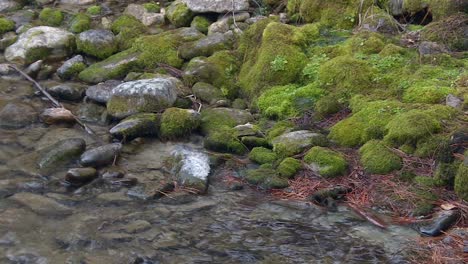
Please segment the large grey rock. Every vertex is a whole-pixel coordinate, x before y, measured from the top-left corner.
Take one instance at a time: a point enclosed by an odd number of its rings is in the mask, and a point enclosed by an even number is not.
[[[21,103],[9,103],[0,110],[0,128],[11,129],[16,129],[21,128],[27,126],[31,124],[37,120],[38,114],[34,109],[34,108],[29,105]]]
[[[10,0],[0,0],[0,12],[6,12],[18,9],[21,7],[20,1]]]
[[[110,98],[112,94],[112,90],[123,82],[115,80],[109,80],[104,82],[93,86],[88,87],[86,91],[86,96],[91,99],[97,102],[102,103],[107,103]]]
[[[188,43],[183,44],[179,49],[179,55],[183,58],[189,60],[195,57],[204,56],[211,56],[214,52],[222,50],[228,49],[230,45],[232,34],[224,33],[226,34],[219,33],[215,33],[196,41]]]
[[[175,163],[173,168],[173,172],[176,176],[179,183],[180,184],[186,187],[193,188],[201,193],[205,192],[208,186],[208,177],[210,173],[210,168],[209,159],[208,155],[199,151],[195,150],[188,146],[178,146],[173,150],[172,155],[175,159]]]
[[[279,136],[273,139],[272,143],[275,151],[284,153],[282,154],[292,155],[300,153],[308,148],[315,146],[325,146],[327,143],[326,137],[324,135],[306,130],[295,131],[286,133]]]
[[[79,74],[79,72],[80,72],[86,68],[86,65],[84,59],[81,55],[77,55],[72,58],[66,61],[62,64],[62,66],[57,69],[57,74],[60,78],[64,80],[68,80],[73,78]]]
[[[459,98],[452,94],[448,94],[446,98],[446,105],[457,109],[461,109],[463,105],[463,100]]]
[[[18,38],[15,32],[7,32],[2,35],[0,39],[0,51],[1,51],[5,50],[8,46],[12,45],[17,39]]]
[[[92,56],[96,57],[100,59],[104,59],[108,57],[114,53],[118,51],[118,44],[116,38],[112,32],[108,30],[98,29],[91,29],[83,32],[79,34],[76,41],[78,50]]]
[[[161,78],[148,79],[126,82],[118,86],[112,90],[112,96],[108,102],[107,107],[109,114],[117,118],[124,118],[139,112],[157,112],[165,109],[173,105],[177,98],[178,91],[181,84],[178,79],[171,77],[159,77]]]
[[[123,138],[129,140],[139,137],[156,135],[158,133],[159,123],[159,115],[151,113],[141,113],[129,117],[123,120],[118,124],[110,129],[110,134],[117,138]]]
[[[219,100],[225,99],[225,98],[221,90],[217,88],[210,84],[203,82],[197,82],[192,88],[192,90],[195,96],[205,102],[212,104]]]
[[[23,64],[28,64],[41,59],[48,60],[57,60],[65,58],[73,53],[75,46],[75,38],[73,34],[65,30],[57,28],[45,26],[38,26],[40,27],[35,27],[28,30],[19,36],[17,42],[5,49],[5,59],[11,62]]]
[[[86,148],[86,144],[84,140],[80,138],[72,138],[59,141],[56,143],[46,148],[39,151],[39,157],[37,163],[40,169],[45,172],[50,172],[61,168],[79,158]]]
[[[136,18],[142,22],[145,26],[149,26],[155,24],[164,24],[165,20],[165,14],[161,13],[148,12],[144,6],[143,5],[135,4],[129,4],[125,10],[125,13],[130,15]]]
[[[95,167],[99,167],[107,165],[113,163],[115,159],[119,154],[123,145],[119,143],[113,143],[88,150],[81,155],[80,160],[81,165],[86,166]]]
[[[27,207],[37,214],[47,216],[64,216],[72,214],[72,209],[64,205],[63,205],[52,199],[44,196],[25,192],[17,193],[10,197],[9,199],[19,203],[24,206]]]
[[[238,0],[234,1],[230,0],[181,0],[181,2],[185,3],[191,11],[198,13],[205,13],[210,12],[221,13],[225,13],[235,11],[241,11],[249,9],[249,0]]]

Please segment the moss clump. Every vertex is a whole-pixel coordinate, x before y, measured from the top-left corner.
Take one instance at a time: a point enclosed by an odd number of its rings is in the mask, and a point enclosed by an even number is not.
[[[60,74],[60,78],[64,79],[65,80],[69,80],[74,78],[82,71],[87,67],[85,63],[83,62],[76,62],[64,72]]]
[[[455,93],[455,89],[448,87],[428,86],[424,86],[414,85],[405,91],[403,97],[403,102],[415,103],[419,103],[434,104],[443,102],[448,94]]]
[[[121,15],[112,23],[111,28],[112,32],[117,35],[117,40],[119,44],[119,49],[124,50],[130,48],[134,42],[136,38],[140,37],[143,34],[147,32],[147,28],[140,21],[134,17],[129,15]]]
[[[305,44],[306,39],[301,29],[297,27],[269,21],[259,21],[251,26],[242,36],[239,46],[239,50],[245,58],[239,74],[239,83],[244,92],[249,95],[257,95],[263,90],[272,86],[285,85],[296,81],[299,77],[306,61],[306,57],[302,49]]]
[[[356,59],[350,56],[339,56],[323,64],[319,70],[319,82],[329,89],[336,92],[347,95],[347,94],[368,93],[373,87],[373,77],[374,77],[372,68],[364,61]]]
[[[295,174],[301,169],[302,165],[300,161],[296,159],[288,157],[289,158],[286,158],[278,165],[277,170],[279,174],[281,177],[290,178],[294,177]]]
[[[190,26],[205,34],[208,33],[208,29],[211,23],[211,21],[207,18],[203,16],[196,16],[192,21]]]
[[[355,35],[347,40],[344,44],[345,49],[348,54],[360,53],[363,54],[375,54],[381,52],[385,46],[384,37],[377,33],[365,31]]]
[[[456,175],[460,165],[460,162],[446,163],[442,163],[442,162],[438,164],[433,176],[435,186],[453,186]]]
[[[74,33],[80,33],[84,31],[89,30],[91,27],[91,19],[88,15],[81,13],[79,13],[75,15],[71,21],[69,26],[69,30]]]
[[[9,31],[13,31],[15,28],[15,22],[6,18],[2,17],[0,17],[0,34],[2,34]]]
[[[402,162],[401,158],[394,153],[389,149],[380,141],[375,140],[371,140],[364,145],[359,150],[361,157],[360,159],[362,164],[367,172],[377,174],[383,174],[391,172],[395,170],[399,170],[402,166]]]
[[[283,121],[276,122],[267,132],[267,137],[270,141],[279,136],[285,133],[290,131],[294,128],[294,124],[290,121],[283,120]]]
[[[298,87],[294,85],[278,86],[267,90],[259,97],[257,102],[259,110],[266,116],[272,118],[280,118],[282,119],[297,116],[306,110],[312,108],[317,100],[324,95],[325,91],[314,84],[310,84],[302,87]]]
[[[267,139],[259,137],[253,136],[246,136],[241,138],[241,142],[248,148],[261,147],[271,147]]]
[[[251,151],[248,156],[250,160],[251,160],[259,164],[265,164],[272,163],[277,160],[277,156],[272,150],[262,147],[256,147],[251,150]]]
[[[346,172],[347,167],[347,163],[343,156],[339,153],[329,149],[317,146],[312,148],[308,151],[304,157],[304,161],[307,163],[322,176],[326,178],[331,178],[336,177],[342,175]]]
[[[178,1],[175,1],[167,8],[166,15],[168,19],[171,23],[172,24],[177,27],[181,27],[188,26],[190,23],[193,17],[193,15],[192,11],[188,8],[186,4]]]
[[[343,106],[339,101],[336,95],[332,94],[330,94],[319,99],[316,103],[314,107],[314,111],[321,117],[325,117],[329,115],[334,114],[340,111],[343,107]]]
[[[118,47],[116,42],[112,39],[112,41],[100,42],[89,41],[88,39],[81,39],[79,36],[76,40],[77,50],[100,59],[104,59],[107,58],[118,51]],[[113,36],[109,31],[109,35],[110,33],[112,37],[113,39]]]
[[[60,26],[64,18],[63,14],[60,10],[51,8],[45,8],[40,12],[39,16],[39,20],[40,18],[41,22],[48,26]]]
[[[204,143],[204,147],[211,150],[221,152],[225,152],[237,154],[244,154],[247,150],[245,146],[241,143],[235,134],[235,130],[226,126],[222,126],[215,129],[211,130],[205,139]]]
[[[400,55],[404,55],[406,50],[404,48],[391,43],[390,43],[386,45],[385,46],[378,54],[384,57],[389,56]]]
[[[161,137],[167,139],[171,139],[183,137],[188,135],[195,129],[200,125],[200,120],[199,115],[195,111],[191,110],[176,108],[169,108],[162,113],[161,122],[160,133]]]
[[[151,2],[147,3],[144,3],[143,6],[146,10],[147,12],[154,13],[159,13],[160,11],[160,7],[159,3]]]
[[[448,136],[442,135],[438,135],[436,134],[420,140],[417,143],[415,151],[414,150],[414,155],[422,158],[435,157],[439,160],[446,161],[451,161],[452,154],[450,148],[450,141]]]
[[[246,179],[249,183],[257,185],[265,189],[278,189],[285,188],[289,186],[288,180],[285,178],[279,177],[275,170],[268,168],[257,168],[259,169],[249,170],[247,173]]]
[[[468,161],[467,156],[468,158],[468,152],[466,152],[465,155],[465,160],[459,167],[457,173],[455,177],[455,183],[454,185],[455,191],[460,198],[466,201],[468,201]]]
[[[102,12],[102,7],[98,5],[93,5],[95,6],[91,6],[87,8],[87,13],[92,16],[97,16],[101,14]]]
[[[436,42],[444,44],[452,50],[457,51],[464,51],[468,50],[468,41],[464,34],[468,20],[468,15],[465,13],[459,13],[454,15],[437,22],[431,23],[424,28],[421,32],[421,38],[424,40]]]

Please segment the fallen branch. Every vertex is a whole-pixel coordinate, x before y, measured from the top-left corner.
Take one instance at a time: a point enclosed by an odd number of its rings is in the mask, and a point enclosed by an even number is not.
[[[16,71],[29,81],[33,83],[36,88],[45,96],[51,101],[55,108],[62,108],[68,111],[62,104],[53,97],[37,82],[27,74],[15,66],[10,64],[8,66]],[[82,127],[83,127],[86,132],[92,135],[95,135],[94,131],[81,121],[79,118],[72,114],[76,122]]]

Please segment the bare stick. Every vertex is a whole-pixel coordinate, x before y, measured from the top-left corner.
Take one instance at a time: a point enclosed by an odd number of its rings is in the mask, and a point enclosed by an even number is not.
[[[29,81],[33,83],[40,92],[49,99],[56,108],[61,108],[65,109],[62,104],[53,97],[37,82],[27,74],[15,66],[10,64],[8,66],[16,71]],[[86,132],[90,134],[95,135],[94,131],[85,124],[77,117],[73,114],[72,115],[76,122],[85,129]]]

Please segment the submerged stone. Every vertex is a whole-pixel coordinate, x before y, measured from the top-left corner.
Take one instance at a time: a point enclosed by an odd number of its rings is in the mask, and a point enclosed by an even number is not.
[[[26,104],[20,103],[9,103],[3,107],[0,111],[0,128],[11,129],[18,129],[29,125],[33,123],[37,120],[38,115],[34,108]]]
[[[196,189],[198,192],[203,193],[207,191],[208,185],[208,177],[210,173],[210,166],[209,159],[208,155],[199,151],[193,149],[187,146],[183,146],[175,148],[171,154],[176,160],[173,170],[176,176],[179,183],[183,186]]]
[[[429,225],[423,226],[419,228],[419,232],[424,235],[429,236],[436,236],[440,235],[454,225],[455,225],[460,216],[459,212],[456,210],[453,210],[449,211],[443,211],[436,216]]]
[[[159,122],[160,118],[159,115],[150,113],[144,113],[140,114],[133,115],[123,120],[118,124],[110,129],[110,134],[117,138],[123,138],[129,140],[139,137],[146,136],[153,136],[157,134],[159,130]]]
[[[118,143],[114,143],[110,144],[91,149],[86,151],[81,155],[80,160],[81,165],[85,166],[94,167],[99,167],[107,165],[113,163],[116,158],[120,153],[123,144]]]
[[[66,206],[61,204],[50,198],[44,196],[25,192],[20,193],[15,193],[12,197],[8,198],[30,209],[34,212],[40,215],[49,216],[64,216],[72,214],[72,209]]]
[[[82,154],[86,147],[86,144],[84,140],[79,138],[73,138],[69,139],[62,140],[46,148],[39,150],[39,158],[37,162],[39,168],[47,172],[59,169],[64,166],[70,163],[79,158],[80,155]]]

